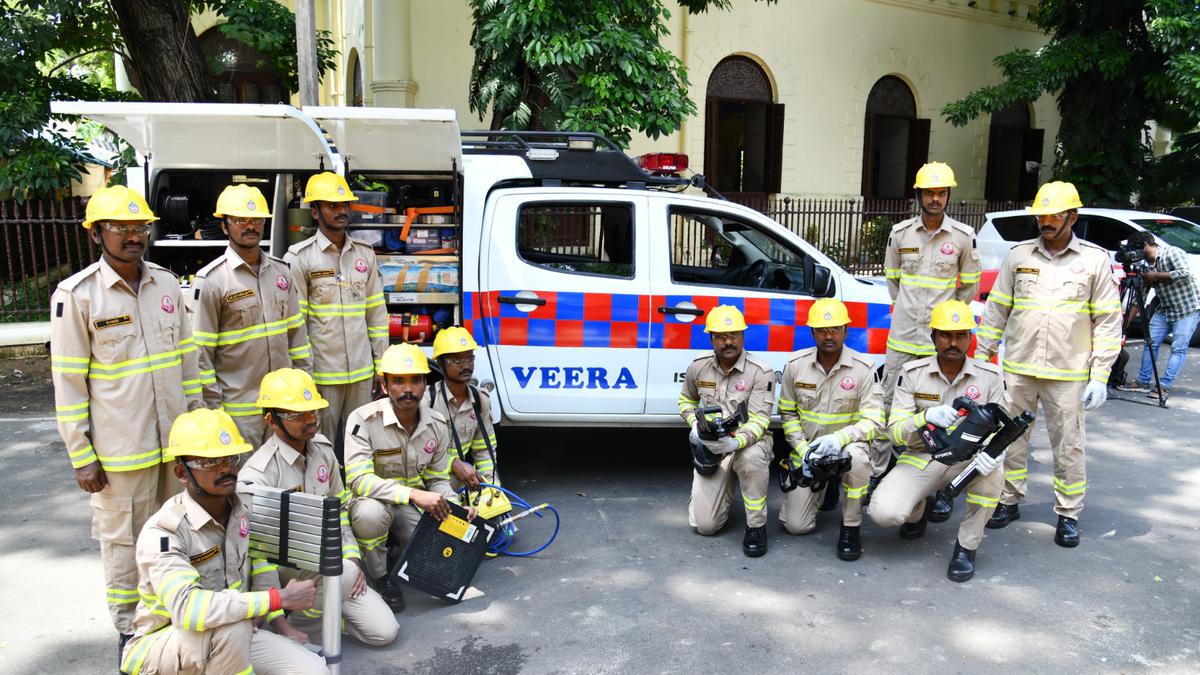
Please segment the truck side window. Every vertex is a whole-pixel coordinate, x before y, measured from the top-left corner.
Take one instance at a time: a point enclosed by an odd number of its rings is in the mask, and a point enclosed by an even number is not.
[[[634,276],[634,252],[633,207],[629,204],[606,204],[556,203],[539,203],[522,205],[518,217],[518,253],[523,260],[533,265],[563,272],[629,278]]]
[[[670,210],[671,274],[673,282],[759,289],[801,293],[807,290],[804,276],[804,255],[774,234],[751,223],[728,215],[677,208]]]

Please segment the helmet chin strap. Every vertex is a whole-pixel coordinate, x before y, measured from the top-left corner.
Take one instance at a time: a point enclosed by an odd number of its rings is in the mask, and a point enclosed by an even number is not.
[[[180,460],[184,468],[190,482],[193,488],[200,496],[211,497],[217,497],[217,495],[213,495],[202,488],[195,479],[191,469],[185,461]]]
[[[297,443],[303,443],[302,439],[293,436],[286,428],[283,423],[282,419],[279,415],[277,410],[272,409],[270,414],[276,425],[280,433],[288,440]]]

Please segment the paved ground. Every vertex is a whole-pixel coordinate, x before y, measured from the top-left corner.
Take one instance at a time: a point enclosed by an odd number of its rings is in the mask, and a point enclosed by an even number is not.
[[[410,591],[399,642],[383,650],[347,645],[347,673],[607,673],[760,672],[814,669],[818,672],[1197,672],[1200,668],[1200,585],[1197,556],[1200,546],[1200,375],[1184,375],[1170,410],[1111,401],[1088,419],[1089,489],[1082,546],[1071,551],[1054,546],[1049,450],[1043,429],[1035,432],[1031,492],[1021,521],[1002,531],[989,531],[979,551],[977,578],[965,585],[952,584],[943,576],[959,518],[931,527],[925,539],[910,543],[868,524],[864,528],[865,556],[849,564],[832,556],[838,516],[823,513],[816,533],[805,537],[786,536],[776,522],[780,493],[771,491],[770,553],[754,561],[741,556],[741,515],[719,536],[705,539],[689,532],[685,512],[690,473],[682,432],[502,430],[503,470],[508,484],[532,500],[553,502],[563,514],[564,530],[552,548],[535,558],[488,560],[475,581],[485,595],[452,607]],[[97,545],[88,538],[88,500],[72,484],[54,424],[33,419],[51,412],[12,400],[0,423],[0,580],[0,673],[110,673],[115,641],[102,600]]]

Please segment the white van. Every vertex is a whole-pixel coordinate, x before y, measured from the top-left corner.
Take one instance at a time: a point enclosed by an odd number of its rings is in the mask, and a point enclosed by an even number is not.
[[[886,285],[852,276],[807,242],[757,211],[726,201],[682,193],[687,180],[648,174],[607,139],[593,134],[532,132],[460,132],[453,111],[369,108],[304,108],[270,105],[55,102],[54,112],[82,115],[107,126],[134,146],[142,166],[131,174],[130,185],[143,187],[157,215],[150,257],[185,277],[222,252],[224,240],[196,238],[221,231],[210,216],[217,192],[232,181],[258,184],[274,207],[268,249],[281,256],[290,240],[309,235],[308,209],[298,204],[305,180],[319,169],[343,172],[361,197],[354,233],[376,246],[390,312],[397,316],[392,337],[430,344],[437,327],[463,323],[487,353],[477,360],[476,378],[493,393],[495,415],[512,424],[676,425],[678,392],[688,363],[712,350],[703,328],[703,314],[720,303],[738,306],[747,318],[746,348],[781,371],[793,351],[813,344],[804,321],[815,297],[838,297],[848,304],[852,321],[846,344],[882,359],[891,317]]]

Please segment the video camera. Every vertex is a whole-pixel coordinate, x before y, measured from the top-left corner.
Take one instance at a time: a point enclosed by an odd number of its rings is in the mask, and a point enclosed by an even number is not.
[[[1140,242],[1136,241],[1126,240],[1121,243],[1119,248],[1114,255],[1115,260],[1122,265],[1126,275],[1135,275],[1145,270],[1147,266],[1144,245]]]

